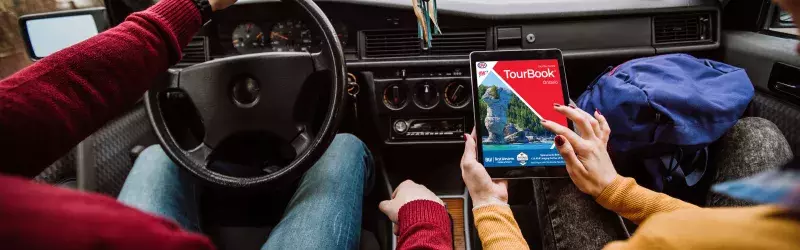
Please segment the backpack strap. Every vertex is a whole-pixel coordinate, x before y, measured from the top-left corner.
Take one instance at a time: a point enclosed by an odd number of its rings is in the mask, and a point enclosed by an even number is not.
[[[688,167],[695,167],[690,174],[685,174],[681,165],[684,160],[685,155],[682,149],[677,152],[679,155],[676,160],[675,155],[669,155],[660,157],[662,165],[667,171],[666,177],[668,182],[675,180],[682,180],[689,187],[696,185],[701,180],[707,169],[709,154],[708,146],[694,152],[691,159],[689,162]]]
[[[705,173],[708,167],[709,151],[708,147],[704,147],[704,148],[696,152],[690,165],[696,168],[688,175],[686,175],[686,182],[688,186],[693,186],[701,180]]]

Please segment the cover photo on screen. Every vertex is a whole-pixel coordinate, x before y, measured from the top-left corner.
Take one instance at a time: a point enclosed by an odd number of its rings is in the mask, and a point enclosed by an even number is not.
[[[480,119],[476,122],[482,138],[482,148],[485,167],[510,167],[563,166],[564,162],[556,148],[553,140],[555,135],[540,124],[541,118],[567,126],[566,117],[553,110],[553,103],[564,104],[558,61],[554,59],[539,60],[493,61],[476,62],[475,71],[477,75]]]

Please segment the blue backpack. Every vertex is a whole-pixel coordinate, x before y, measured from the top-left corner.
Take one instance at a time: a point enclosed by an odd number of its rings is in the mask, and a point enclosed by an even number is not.
[[[686,54],[670,54],[632,60],[607,70],[597,78],[579,98],[576,105],[590,113],[597,109],[607,118],[611,131],[609,150],[619,171],[633,175],[643,185],[651,189],[677,195],[698,183],[707,170],[709,155],[708,145],[718,139],[736,123],[747,107],[754,94],[754,89],[746,73],[743,69],[707,59],[699,59]]]

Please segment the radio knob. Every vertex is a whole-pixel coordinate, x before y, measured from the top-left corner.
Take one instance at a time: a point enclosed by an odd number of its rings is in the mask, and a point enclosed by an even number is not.
[[[394,126],[393,126],[396,133],[402,134],[405,133],[408,129],[408,124],[406,121],[402,120],[397,120],[396,122],[395,120]]]

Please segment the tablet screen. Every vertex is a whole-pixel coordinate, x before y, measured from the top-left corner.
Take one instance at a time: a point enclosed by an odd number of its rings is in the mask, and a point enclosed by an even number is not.
[[[555,147],[554,134],[543,127],[540,122],[543,119],[567,126],[567,118],[553,109],[553,103],[564,105],[565,101],[558,59],[539,59],[535,60],[475,61],[473,73],[478,84],[478,109],[479,119],[476,123],[479,130],[484,165],[488,168],[497,167],[517,167],[564,166],[564,161]]]

